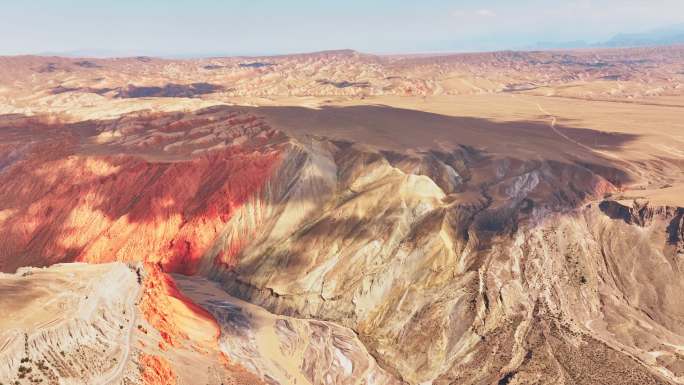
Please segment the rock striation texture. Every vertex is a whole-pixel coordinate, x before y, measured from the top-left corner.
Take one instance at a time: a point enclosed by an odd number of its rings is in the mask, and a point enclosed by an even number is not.
[[[181,288],[194,298],[180,293],[173,277],[163,273],[157,265],[112,263],[100,265],[61,264],[48,268],[24,268],[13,275],[0,275],[0,288],[11,296],[3,297],[1,304],[12,313],[1,322],[0,343],[0,382],[15,384],[108,384],[112,383],[158,385],[198,383],[248,385],[271,383],[295,383],[328,384],[396,384],[400,383],[380,368],[351,330],[331,323],[275,316],[255,306],[243,303],[229,296],[216,285],[203,278],[178,277]]]
[[[230,361],[239,362],[247,368],[259,375],[268,383],[349,384],[369,384],[388,385],[401,383],[378,365],[352,330],[333,323],[308,319],[300,319],[272,314],[259,307],[239,300],[226,294],[219,285],[202,278],[182,276],[175,276],[181,290],[215,316],[221,328],[220,347]]]
[[[326,96],[360,97],[387,95],[412,96],[441,95],[465,95],[499,93],[522,93],[596,99],[626,100],[645,97],[682,95],[683,74],[680,66],[684,51],[681,46],[668,47],[540,52],[503,52],[437,55],[389,55],[379,56],[344,50],[260,58],[214,58],[198,60],[173,60],[153,58],[126,58],[77,60],[69,58],[22,56],[0,58],[0,82],[14,87],[22,99],[6,96],[0,88],[0,110],[15,103],[23,113],[43,107],[66,107],[74,102],[97,103],[107,99],[127,98],[172,97],[219,99],[227,97]]]
[[[135,326],[135,303],[138,292],[135,274],[123,265],[86,266],[78,264],[56,266],[48,270],[25,268],[12,275],[0,275],[0,285],[3,295],[0,301],[6,312],[0,330],[0,381],[4,383],[19,383],[74,384],[81,383],[104,384],[118,377],[124,370],[132,355],[130,339]]]
[[[0,305],[9,315],[0,320],[0,383],[30,384],[328,384],[684,384],[684,208],[676,193],[684,181],[684,146],[677,135],[613,132],[577,127],[533,103],[531,110],[544,115],[535,121],[496,121],[372,104],[236,106],[201,104],[220,93],[359,96],[363,92],[447,94],[448,74],[452,68],[498,68],[503,64],[578,71],[573,77],[609,76],[607,68],[624,71],[624,52],[603,51],[601,61],[587,53],[500,53],[442,58],[374,57],[344,51],[258,60],[218,59],[200,63],[138,58],[73,63],[30,58],[36,79],[94,72],[107,75],[99,91],[60,89],[37,111],[50,110],[54,101],[85,93],[96,99],[92,120],[31,112],[0,116]],[[138,75],[137,66],[156,69],[169,78],[158,85],[112,84]],[[636,89],[661,74],[662,67],[644,68]],[[658,62],[676,63],[681,51],[675,48],[659,53]],[[308,83],[297,77],[304,67],[326,76]],[[3,76],[15,75],[20,86],[24,70],[9,65]],[[130,112],[132,98],[155,109]],[[405,82],[393,71],[413,74]],[[421,71],[441,79],[416,78]],[[652,203],[647,197],[658,197],[669,204]],[[216,81],[229,78],[235,87]]]

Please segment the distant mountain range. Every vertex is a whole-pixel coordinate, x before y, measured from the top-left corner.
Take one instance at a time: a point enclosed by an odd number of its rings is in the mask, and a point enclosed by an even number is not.
[[[659,46],[679,44],[684,44],[684,24],[671,26],[640,33],[621,33],[604,42],[590,43],[582,40],[562,42],[541,42],[526,48],[531,49],[557,49],[580,48],[613,48],[632,47]]]
[[[589,42],[584,40],[562,41],[545,41],[526,46],[511,47],[510,49],[527,51],[533,50],[592,48],[613,48],[659,46],[684,44],[684,24],[670,26],[639,33],[620,33],[605,41],[599,42]],[[86,57],[96,58],[146,56],[159,57],[174,59],[205,58],[212,57],[243,56],[264,56],[275,55],[279,53],[253,52],[232,52],[226,51],[204,52],[185,52],[173,53],[138,50],[80,49],[82,50],[41,52],[36,55],[43,56]],[[491,49],[481,49],[481,51],[503,50],[504,46]],[[473,48],[457,52],[477,52],[478,48]]]

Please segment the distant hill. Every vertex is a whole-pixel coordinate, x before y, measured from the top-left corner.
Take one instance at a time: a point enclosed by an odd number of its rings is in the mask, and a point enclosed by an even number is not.
[[[562,42],[539,42],[532,46],[526,47],[528,49],[558,49],[581,48],[613,48],[632,47],[659,46],[679,44],[684,44],[684,24],[681,24],[639,33],[620,33],[608,40],[603,42],[590,43],[582,40]]]
[[[630,33],[618,34],[606,42],[602,43],[601,46],[606,47],[622,47],[645,46],[653,46],[679,44],[684,43],[684,24],[673,26],[665,28],[650,31],[643,33]]]

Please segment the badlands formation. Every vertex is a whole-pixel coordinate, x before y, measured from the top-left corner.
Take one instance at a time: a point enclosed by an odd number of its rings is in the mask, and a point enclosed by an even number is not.
[[[612,50],[415,56],[375,56],[346,51],[254,58],[223,58],[177,61],[151,58],[81,59],[50,57],[0,57],[0,240],[0,384],[312,384],[500,384],[684,384],[684,47]]]

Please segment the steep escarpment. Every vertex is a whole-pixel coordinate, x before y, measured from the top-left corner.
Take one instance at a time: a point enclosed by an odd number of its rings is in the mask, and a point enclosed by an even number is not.
[[[367,351],[352,330],[333,323],[307,319],[300,319],[272,314],[259,307],[231,297],[216,283],[198,277],[174,276],[183,292],[214,315],[221,326],[221,336],[220,345],[228,360],[239,363],[250,368],[268,383],[343,384],[399,384],[401,383],[378,366],[375,360]]]
[[[198,382],[212,384],[228,383],[236,385],[263,384],[262,378],[240,364],[227,359],[226,352],[220,345],[221,328],[218,320],[204,308],[180,291],[173,277],[163,272],[159,265],[147,263],[135,265],[138,278],[141,292],[137,305],[138,322],[132,337],[136,355],[128,364],[126,374],[121,381],[144,384],[157,385],[175,383],[182,384]]]
[[[159,385],[163,384],[174,385],[177,383],[175,374],[170,364],[166,359],[157,356],[147,355],[141,355],[140,362],[142,370],[141,377],[143,385]]]
[[[249,117],[226,116],[218,123],[205,115],[185,120],[177,117],[149,124],[145,118],[106,125],[32,127],[46,138],[33,146],[27,139],[31,134],[16,127],[6,129],[6,138],[29,144],[15,150],[20,153],[2,174],[0,232],[7,241],[0,252],[1,270],[12,271],[22,265],[44,265],[62,261],[105,262],[119,260],[143,260],[162,263],[166,270],[191,274],[197,271],[205,253],[211,248],[233,213],[257,195],[281,160],[286,144],[276,133]],[[230,265],[232,256],[228,253],[205,263]]]
[[[161,271],[158,265],[146,264],[146,274],[142,288],[143,292],[138,306],[145,318],[160,334],[165,343],[171,346],[179,346],[185,341],[190,341],[197,346],[210,346],[217,343],[220,334],[219,327],[213,317],[205,310],[197,305],[182,294],[171,277]]]
[[[172,278],[153,265],[96,264],[63,264],[41,269],[25,268],[13,275],[0,274],[0,287],[6,295],[0,301],[7,314],[0,322],[0,382],[15,384],[107,384],[114,383],[156,385],[180,384],[201,382],[215,384],[225,382],[240,385],[261,383],[259,378],[237,363],[227,361],[218,346],[218,325],[211,315],[178,292]]]
[[[677,161],[639,160],[606,156],[633,136],[613,134],[614,147],[596,149],[558,134],[546,124],[485,122],[381,107],[312,110],[215,107],[190,113],[135,113],[112,120],[62,123],[15,118],[5,126],[1,150],[6,155],[0,179],[7,187],[0,191],[0,232],[7,241],[0,251],[1,269],[11,272],[22,265],[47,265],[59,261],[143,261],[137,282],[121,291],[141,290],[133,338],[138,354],[124,369],[132,381],[185,383],[192,377],[214,384],[226,376],[270,383],[376,383],[443,384],[604,383],[649,384],[682,383],[683,307],[678,294],[682,289],[682,208],[649,206],[640,201],[629,207],[618,197],[637,179],[665,177],[663,167],[676,167]],[[591,136],[591,130],[565,128],[565,132]],[[531,140],[510,137],[523,131]]]
[[[245,247],[235,269],[219,277],[228,291],[277,313],[323,319],[341,323],[356,330],[383,367],[409,383],[436,381],[458,363],[462,364],[480,349],[498,348],[506,356],[486,370],[492,382],[514,358],[519,344],[514,337],[517,324],[531,325],[532,321],[517,313],[501,313],[502,293],[488,291],[493,282],[512,284],[510,276],[496,278],[499,273],[492,265],[496,258],[512,258],[509,249],[526,225],[535,226],[552,213],[564,215],[619,188],[614,172],[600,167],[593,171],[585,166],[553,161],[523,161],[512,159],[492,159],[474,151],[459,150],[446,154],[429,153],[412,155],[398,160],[396,155],[371,152],[350,143],[338,143],[329,151],[337,189],[332,191],[319,210],[289,236],[272,243],[257,238],[258,247]],[[497,328],[502,328],[499,342],[480,343]],[[517,298],[521,303],[514,306],[540,307]],[[463,376],[476,384],[477,377]],[[425,171],[425,175],[403,171]],[[495,317],[488,327],[488,317]]]
[[[279,313],[337,321],[355,330],[383,367],[409,383],[469,383],[541,380],[545,383],[572,382],[588,384],[619,379],[621,383],[661,383],[681,381],[679,342],[682,338],[679,296],[682,254],[672,243],[681,231],[681,209],[619,209],[650,220],[616,220],[604,207],[620,204],[602,200],[605,194],[618,189],[614,184],[582,167],[532,163],[528,168],[511,167],[488,182],[473,189],[465,179],[459,193],[448,195],[428,177],[404,174],[381,157],[372,155],[352,181],[333,195],[317,217],[265,251],[252,254],[246,248],[236,269],[222,278],[227,291]],[[350,175],[342,162],[337,175]],[[589,373],[580,369],[590,364],[597,368]],[[476,171],[476,161],[468,165]],[[485,173],[486,168],[471,173]]]
[[[253,305],[246,304],[229,296],[215,284],[199,277],[173,276],[163,273],[157,265],[112,263],[99,265],[79,264],[61,264],[46,268],[23,268],[16,275],[0,274],[0,289],[7,294],[0,302],[10,313],[0,321],[0,382],[15,384],[108,384],[112,383],[150,385],[189,384],[212,384],[255,385],[273,383],[348,384],[395,384],[399,383],[381,369],[352,331],[335,324],[273,315]]]

